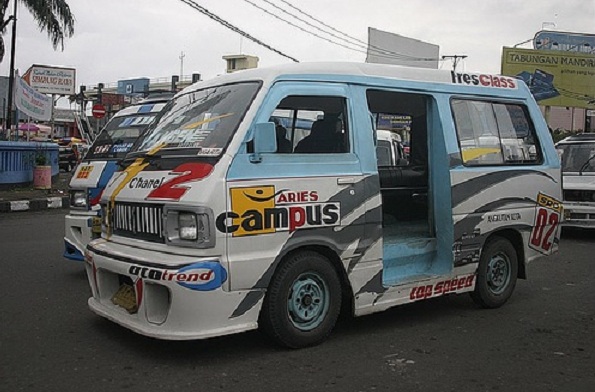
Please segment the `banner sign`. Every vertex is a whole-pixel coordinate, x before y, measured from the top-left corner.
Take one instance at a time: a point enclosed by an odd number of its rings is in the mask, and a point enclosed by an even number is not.
[[[76,70],[72,68],[68,68],[54,67],[42,65],[34,65],[23,75],[23,79],[27,81],[31,87],[41,93],[47,94],[70,95],[75,94],[75,84]]]
[[[527,84],[533,95],[540,105],[595,109],[595,55],[575,52],[550,51],[512,48],[503,48],[501,75],[514,76],[522,80]]]
[[[46,121],[51,119],[52,101],[51,97],[41,94],[31,87],[17,74],[15,78],[15,104],[20,111],[24,113],[29,117],[39,120]]]

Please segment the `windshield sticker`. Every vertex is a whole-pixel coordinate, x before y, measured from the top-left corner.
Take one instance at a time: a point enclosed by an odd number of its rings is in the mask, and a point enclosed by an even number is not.
[[[133,117],[128,117],[123,120],[119,125],[120,128],[128,127],[145,126],[151,124],[155,118],[155,116],[137,116]]]
[[[114,153],[124,153],[128,152],[131,148],[133,144],[134,143],[125,143],[121,144],[117,144],[112,147],[111,152]]]
[[[183,128],[184,130],[193,129],[200,127],[200,129],[205,129],[204,125],[224,118],[232,115],[235,113],[228,113],[217,116],[212,117],[212,113],[205,113],[204,118],[203,120],[197,121],[196,122],[184,125]]]
[[[104,145],[96,146],[94,149],[93,153],[96,154],[103,154],[108,152],[112,146],[112,144],[106,144]]]
[[[198,151],[197,155],[200,156],[218,156],[222,153],[223,149],[221,148],[202,148]]]
[[[155,142],[165,143],[164,148],[199,148],[203,146],[206,139],[210,136],[212,132],[216,131],[221,119],[234,115],[234,113],[227,113],[215,116],[211,113],[203,113],[203,119],[189,123],[183,124],[184,117],[182,116],[171,122],[179,127],[164,134],[160,134]],[[208,151],[204,153],[199,153],[199,155],[209,155],[207,156],[219,155]]]
[[[319,198],[317,191],[313,190],[295,191],[283,190],[275,191],[275,186],[265,186],[242,188],[230,188],[231,204],[231,210],[220,214],[216,220],[216,226],[219,231],[225,233],[231,233],[233,237],[264,234],[286,231],[290,233],[300,229],[335,226],[340,224],[340,202],[318,202]]]

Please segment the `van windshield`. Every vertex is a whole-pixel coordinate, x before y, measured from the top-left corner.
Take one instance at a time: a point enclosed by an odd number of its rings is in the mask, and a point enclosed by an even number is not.
[[[158,114],[158,112],[149,112],[147,113],[134,113],[129,115],[113,117],[106,125],[89,150],[85,158],[90,160],[107,159],[119,159],[123,158],[133,145],[133,144],[143,131],[151,124]]]
[[[137,144],[133,147],[132,156],[158,150],[160,155],[180,155],[181,149],[183,155],[206,156],[219,156],[227,146],[258,90],[261,83],[253,82],[245,82],[202,89],[178,96],[173,101],[163,112],[157,122],[139,139]]]
[[[595,173],[595,143],[578,143],[574,144],[560,144],[556,147],[562,151],[562,172],[568,172]]]

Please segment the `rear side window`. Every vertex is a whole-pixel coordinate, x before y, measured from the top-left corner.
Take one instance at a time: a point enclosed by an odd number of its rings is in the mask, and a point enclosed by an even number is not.
[[[542,162],[542,157],[535,131],[525,106],[519,104],[459,99],[453,99],[451,103],[463,162],[466,165],[503,165],[526,164],[538,164]]]

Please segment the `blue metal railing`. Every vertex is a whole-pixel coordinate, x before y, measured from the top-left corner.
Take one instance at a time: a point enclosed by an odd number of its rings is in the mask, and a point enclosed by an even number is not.
[[[58,163],[59,157],[59,148],[56,143],[36,142],[20,142],[0,141],[0,185],[9,185],[24,184],[32,182],[33,178],[33,169],[39,157],[45,157],[46,165],[52,165],[52,176],[59,174],[59,167]]]

